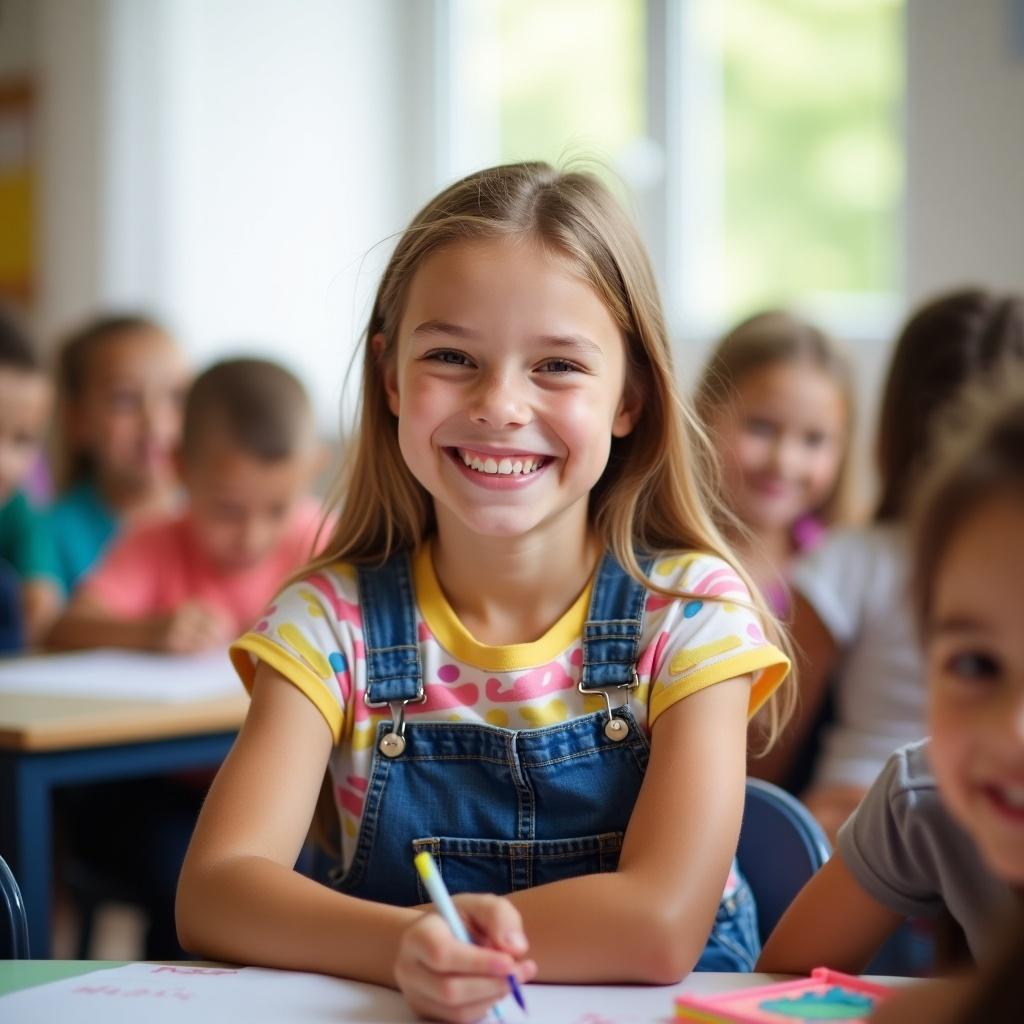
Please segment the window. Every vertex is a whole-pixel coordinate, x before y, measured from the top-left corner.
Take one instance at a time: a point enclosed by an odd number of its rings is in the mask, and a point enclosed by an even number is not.
[[[900,292],[902,174],[903,0],[450,0],[449,139],[448,178],[500,160],[595,156],[611,169],[609,180],[630,195],[662,284],[669,320],[676,332],[709,337],[740,317],[767,305],[796,303],[850,336],[869,338],[886,332]]]

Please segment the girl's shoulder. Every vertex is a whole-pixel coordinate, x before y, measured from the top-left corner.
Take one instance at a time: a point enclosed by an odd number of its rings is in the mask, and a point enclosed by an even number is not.
[[[651,568],[650,579],[656,588],[679,592],[682,597],[696,594],[712,597],[731,597],[749,600],[749,590],[734,566],[720,556],[708,552],[694,551],[662,552],[655,558]]]
[[[340,601],[358,606],[359,592],[356,567],[348,562],[338,561],[319,566],[283,587],[275,599],[275,605],[294,604],[305,606],[311,615],[338,614]]]

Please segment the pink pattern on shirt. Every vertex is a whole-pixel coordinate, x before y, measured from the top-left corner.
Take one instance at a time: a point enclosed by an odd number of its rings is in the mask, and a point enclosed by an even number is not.
[[[307,578],[304,582],[318,590],[327,600],[339,622],[348,622],[362,631],[362,620],[361,611],[358,604],[348,601],[336,592],[326,574],[318,573]]]
[[[692,593],[698,595],[719,596],[731,593],[741,597],[747,596],[748,592],[746,587],[738,575],[731,568],[716,568],[700,579],[688,589]]]
[[[662,631],[652,641],[642,653],[637,664],[637,672],[639,676],[651,679],[656,678],[662,665],[664,649],[669,639],[669,632]]]
[[[508,687],[504,686],[500,680],[493,677],[488,679],[486,685],[486,694],[488,699],[496,703],[505,703],[518,702],[544,696],[554,692],[575,687],[575,681],[569,676],[558,662],[552,662],[517,677]]]
[[[424,689],[426,699],[424,703],[406,705],[406,715],[431,712],[450,709],[462,706],[467,707],[473,706],[477,702],[479,694],[479,687],[472,683],[467,683],[457,687],[446,686],[442,684],[425,684]]]

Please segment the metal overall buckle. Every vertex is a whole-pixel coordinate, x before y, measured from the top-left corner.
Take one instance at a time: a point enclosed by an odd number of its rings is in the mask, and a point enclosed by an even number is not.
[[[617,742],[625,739],[629,733],[629,725],[625,720],[614,716],[608,688],[604,687],[593,690],[584,688],[582,678],[576,688],[584,695],[591,694],[596,692],[601,694],[605,700],[608,718],[603,731],[608,739]],[[625,683],[619,684],[614,688],[627,691],[624,707],[629,705],[629,692],[639,686],[639,680],[635,665],[631,670],[631,680]]]
[[[426,697],[423,687],[421,683],[416,697],[402,700],[373,702],[369,698],[369,692],[364,690],[363,699],[366,707],[371,708],[390,707],[392,715],[392,730],[384,735],[378,744],[378,748],[383,755],[389,758],[396,758],[404,752],[406,745],[404,733],[405,729],[405,706],[412,703],[418,704],[425,703]]]

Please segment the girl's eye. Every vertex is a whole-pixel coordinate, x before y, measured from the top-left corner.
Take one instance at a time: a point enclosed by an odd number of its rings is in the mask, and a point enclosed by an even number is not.
[[[946,663],[946,669],[953,676],[960,680],[969,681],[994,679],[1000,675],[1000,666],[997,659],[983,652],[973,651],[965,651],[951,656]]]
[[[540,369],[547,373],[560,374],[566,374],[574,372],[580,369],[577,365],[567,360],[554,358],[556,359],[550,359],[541,364]]]
[[[464,353],[453,350],[436,350],[426,354],[425,359],[439,362],[444,365],[455,366],[466,366],[470,365],[469,357]]]
[[[810,432],[805,435],[805,444],[811,448],[817,448],[823,445],[826,440],[826,434],[823,432],[819,432]]]
[[[751,433],[763,437],[769,437],[774,435],[776,431],[776,425],[769,420],[755,417],[746,420],[746,429]]]

